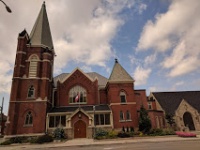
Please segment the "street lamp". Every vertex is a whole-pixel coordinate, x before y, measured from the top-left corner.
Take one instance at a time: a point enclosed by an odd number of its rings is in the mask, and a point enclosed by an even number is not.
[[[12,12],[8,5],[2,0],[0,0],[5,6],[7,11],[7,12],[11,13]]]
[[[94,128],[93,137],[95,140],[96,128],[95,115],[95,109],[96,109],[94,104],[93,108],[94,114]]]

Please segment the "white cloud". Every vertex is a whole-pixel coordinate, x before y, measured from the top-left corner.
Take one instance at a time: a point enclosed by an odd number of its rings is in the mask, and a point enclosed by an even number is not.
[[[135,69],[134,75],[135,83],[135,85],[141,85],[146,84],[148,78],[151,72],[151,69],[150,68],[146,69],[139,66]]]
[[[146,11],[147,5],[143,3],[141,3],[138,8],[138,13],[141,14],[142,14],[145,9]]]
[[[139,40],[137,48],[138,51],[145,50],[153,48],[155,51],[164,52],[168,51],[172,49],[172,52],[170,56],[165,58],[162,63],[162,67],[165,68],[170,69],[169,76],[172,77],[180,76],[191,72],[197,70],[200,66],[200,53],[199,49],[200,45],[199,38],[200,40],[200,16],[199,18],[200,10],[200,0],[190,0],[192,1],[184,0],[173,0],[167,12],[163,14],[157,14],[155,17],[155,22],[149,20],[144,27]]]
[[[154,54],[147,56],[144,61],[145,65],[149,65],[155,62],[156,60],[157,54],[155,52]]]

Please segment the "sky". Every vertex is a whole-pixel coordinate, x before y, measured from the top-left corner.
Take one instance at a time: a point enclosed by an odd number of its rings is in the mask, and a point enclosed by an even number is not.
[[[199,90],[200,80],[200,16],[200,0],[72,0],[46,0],[45,2],[53,40],[54,48],[56,53],[54,69],[54,76],[58,75],[64,72],[69,73],[78,67],[85,72],[96,72],[108,78],[111,73],[115,58],[117,58],[119,62],[133,78],[135,80],[134,85],[134,89],[145,89],[148,96],[150,92],[173,91],[186,91]],[[2,3],[0,3],[0,95],[0,105],[4,96],[4,113],[7,114],[9,102],[10,93],[17,43],[18,34],[25,29],[30,34],[42,5],[43,1],[39,0],[4,0],[11,9],[13,13],[8,13]]]

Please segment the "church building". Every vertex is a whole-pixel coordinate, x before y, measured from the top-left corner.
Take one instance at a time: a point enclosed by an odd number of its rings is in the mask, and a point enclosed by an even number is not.
[[[63,128],[69,138],[92,138],[95,128],[104,128],[104,129],[121,131],[123,127],[138,129],[139,115],[139,110],[142,105],[147,109],[152,123],[152,128],[161,128],[165,127],[166,122],[164,118],[165,110],[156,108],[158,105],[156,99],[157,95],[153,94],[150,98],[147,98],[145,90],[138,90],[134,89],[134,80],[121,65],[116,58],[109,79],[95,72],[84,72],[79,68],[75,68],[71,73],[63,73],[53,78],[53,72],[55,52],[52,39],[45,3],[43,4],[30,35],[24,30],[19,34],[12,83],[10,98],[8,117],[6,125],[6,136],[10,137],[26,135],[30,136],[39,135],[46,133],[51,133],[58,127]]]

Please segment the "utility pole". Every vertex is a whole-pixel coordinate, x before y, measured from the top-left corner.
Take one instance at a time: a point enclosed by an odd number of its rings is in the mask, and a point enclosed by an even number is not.
[[[3,109],[4,97],[2,99],[2,106],[0,106],[1,112],[1,122],[0,127],[1,135],[3,135],[2,131],[3,133]]]
[[[96,124],[95,120],[96,122],[95,117],[96,106],[94,104],[93,108],[94,114],[94,128],[93,137],[95,140],[96,136]]]

